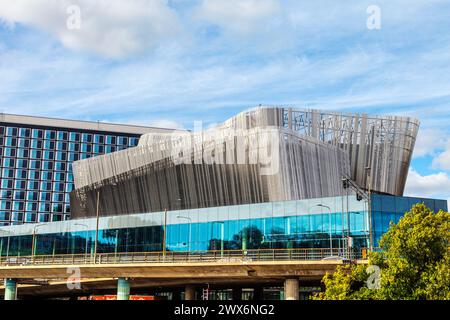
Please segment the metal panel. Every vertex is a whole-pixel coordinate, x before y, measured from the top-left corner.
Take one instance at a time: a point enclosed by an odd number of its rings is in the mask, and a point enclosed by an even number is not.
[[[72,194],[72,217],[93,216],[95,212],[97,191],[101,194],[100,213],[104,215],[160,211],[165,209],[198,208],[343,195],[341,177],[349,175],[363,188],[368,188],[368,174],[372,175],[372,190],[389,194],[402,195],[419,124],[417,120],[400,117],[376,117],[364,115],[325,112],[316,110],[307,110],[259,107],[239,114],[220,125],[202,132],[150,133],[141,138],[137,147],[110,154],[75,162],[73,166],[76,189]],[[270,157],[263,157],[270,150]],[[275,165],[277,170],[270,171]]]

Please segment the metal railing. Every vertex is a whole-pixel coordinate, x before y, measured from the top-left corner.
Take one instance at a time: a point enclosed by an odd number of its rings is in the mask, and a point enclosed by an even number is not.
[[[94,255],[88,254],[72,254],[50,255],[20,256],[0,257],[0,266],[55,265],[103,264],[122,264],[145,263],[220,263],[254,261],[283,261],[336,260],[349,261],[357,259],[366,259],[367,255],[367,248],[355,248],[349,252],[347,250],[338,248],[333,249],[327,248],[297,248],[293,249],[263,249],[231,250],[191,251],[173,251],[159,252],[134,252],[112,253],[98,253],[94,262]]]

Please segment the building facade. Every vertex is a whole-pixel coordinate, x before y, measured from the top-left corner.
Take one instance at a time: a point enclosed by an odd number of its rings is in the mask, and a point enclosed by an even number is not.
[[[72,194],[73,216],[77,218],[96,216],[98,207],[100,215],[113,215],[181,209],[187,209],[339,196],[345,194],[341,178],[349,179],[364,193],[369,192],[402,196],[419,124],[418,120],[406,117],[388,116],[376,116],[287,108],[259,107],[241,113],[212,128],[194,132],[173,132],[166,134],[148,133],[141,138],[138,146],[126,150],[75,162],[74,167],[75,190]]]
[[[117,151],[136,146],[141,135],[152,131],[163,132],[167,130],[144,127],[94,122],[78,121],[4,114],[0,114],[0,225],[56,221],[67,220],[70,216],[70,193],[74,188],[72,164],[75,161]]]
[[[312,249],[332,248],[334,254],[342,256],[350,245],[356,254],[372,245],[377,248],[380,237],[388,230],[390,221],[397,222],[415,203],[423,203],[434,211],[448,210],[446,200],[441,200],[381,195],[372,195],[370,203],[366,200],[358,200],[355,195],[344,196],[217,207],[159,212],[103,217],[99,219],[98,253],[162,252],[164,244],[164,230],[166,230],[166,252],[191,252],[243,250],[262,249]],[[0,228],[0,256],[7,257],[31,255],[33,234],[35,239],[35,255],[79,254],[93,257],[96,234],[96,218],[88,218],[35,225],[27,224]]]
[[[374,247],[389,225],[389,221],[396,221],[416,203],[423,202],[433,210],[448,210],[446,201],[402,197],[405,182],[418,128],[418,121],[407,117],[373,116],[284,108],[260,108],[243,112],[219,125],[199,132],[180,132],[141,128],[133,130],[151,130],[137,141],[135,132],[125,141],[111,126],[107,128],[82,128],[67,130],[57,126],[22,129],[11,124],[4,125],[3,171],[14,167],[12,179],[21,170],[18,164],[27,166],[27,178],[34,170],[33,163],[39,162],[38,192],[26,189],[25,196],[37,194],[37,200],[12,199],[13,211],[28,212],[21,207],[14,207],[16,202],[44,204],[41,221],[56,221],[36,226],[14,226],[0,229],[2,254],[30,254],[32,237],[36,235],[36,254],[89,253],[94,249],[96,217],[100,217],[99,224],[98,252],[191,251],[265,249]],[[53,191],[62,183],[53,177],[63,178],[64,186],[76,187],[70,194],[71,220],[54,219],[59,213],[59,201],[39,200],[42,194],[57,197],[63,192],[62,204],[67,206],[68,192]],[[21,160],[25,147],[29,148],[26,162]],[[72,157],[79,157],[73,164],[73,180],[70,174]],[[39,190],[41,185],[46,186],[51,179],[53,184],[49,189]],[[16,190],[13,182],[13,198],[22,189]],[[64,172],[58,163],[67,163]]]

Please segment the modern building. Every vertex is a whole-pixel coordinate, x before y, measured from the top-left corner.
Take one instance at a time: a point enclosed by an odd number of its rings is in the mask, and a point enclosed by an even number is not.
[[[166,230],[166,251],[171,252],[204,251],[214,250],[218,252],[232,250],[273,249],[313,249],[332,248],[335,254],[344,255],[350,246],[358,258],[361,254],[361,249],[370,247],[371,232],[375,248],[380,237],[388,229],[390,221],[397,222],[414,204],[423,202],[434,211],[447,210],[447,201],[428,199],[372,194],[370,202],[366,199],[358,200],[355,195],[251,204],[180,210],[99,217],[98,253],[162,252],[164,244],[164,230]],[[0,228],[0,256],[31,256],[33,237],[35,241],[34,254],[41,255],[70,254],[86,254],[89,258],[94,255],[96,232],[96,217],[35,225],[29,224]]]
[[[98,252],[120,252],[163,249],[162,232],[167,221],[166,250],[194,250],[262,248],[344,247],[343,243],[351,238],[353,247],[374,246],[391,221],[395,221],[416,202],[425,202],[434,210],[447,209],[445,201],[402,197],[404,187],[418,129],[418,121],[407,117],[372,116],[286,108],[260,107],[243,112],[215,127],[197,132],[153,130],[143,135],[135,147],[138,132],[151,129],[119,126],[121,131],[134,129],[135,135],[125,142],[108,134],[120,130],[111,125],[93,130],[97,124],[76,122],[87,132],[69,131],[66,138],[60,129],[29,129],[31,147],[40,140],[43,146],[54,140],[59,147],[59,136],[65,139],[67,153],[57,149],[49,158],[56,159],[65,153],[68,161],[80,159],[73,164],[75,189],[71,194],[72,221],[34,227],[21,226],[12,229],[17,236],[8,249],[22,255],[31,248],[20,241],[30,241],[30,233],[47,234],[36,250],[43,253],[81,253],[85,250],[93,250],[94,217],[99,216],[102,233],[98,241]],[[19,146],[25,134],[17,128],[17,133],[8,123],[4,145]],[[6,164],[11,158],[11,150],[4,150]],[[50,162],[45,156],[40,168]],[[117,151],[102,155],[97,153],[113,151],[112,146]],[[64,185],[73,186],[70,178]],[[166,211],[168,220],[163,220]],[[69,165],[66,175],[70,176]],[[40,190],[39,195],[47,193]]]
[[[98,122],[78,121],[15,115],[1,113],[0,118],[0,225],[56,221],[67,220],[70,216],[70,199],[69,194],[74,188],[72,168],[72,162],[136,146],[141,135],[150,132],[164,132],[168,130],[137,126],[113,124]]]
[[[0,227],[0,257],[3,264],[34,261],[37,256],[60,263],[67,256],[87,264],[101,263],[103,258],[130,264],[135,257],[148,263],[147,257],[165,262],[165,257],[198,258],[204,254],[211,258],[233,257],[236,253],[244,260],[320,260],[325,257],[362,258],[366,250],[376,248],[380,238],[387,230],[391,221],[396,222],[416,203],[424,203],[433,211],[448,210],[446,200],[404,197],[403,192],[419,125],[417,120],[405,117],[373,116],[287,108],[259,108],[243,112],[215,127],[199,131],[152,131],[141,136],[136,146],[102,155],[78,160],[73,163],[74,190],[70,194],[71,220]],[[298,279],[283,268],[284,289],[275,289],[298,298],[299,288]],[[123,273],[118,280],[118,293],[130,288]],[[191,291],[186,284],[186,296]]]
[[[164,210],[187,209],[339,196],[345,194],[341,178],[349,178],[361,191],[402,196],[418,128],[418,121],[407,117],[369,116],[362,114],[348,114],[286,108],[264,108],[260,107],[243,112],[219,125],[203,131],[162,134],[148,133],[141,138],[138,146],[119,152],[75,162],[74,167],[75,190],[72,195],[73,218],[96,216],[98,210],[100,215],[109,215],[151,212]]]

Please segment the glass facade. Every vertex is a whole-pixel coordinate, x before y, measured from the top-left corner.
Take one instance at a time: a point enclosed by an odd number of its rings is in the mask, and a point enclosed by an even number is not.
[[[347,245],[346,240],[349,234],[352,239],[353,247],[366,248],[369,244],[369,214],[367,202],[358,200],[353,196],[290,201],[174,211],[168,211],[167,218],[166,251],[192,251],[273,248],[330,248],[330,238],[333,248],[342,248]],[[33,233],[35,233],[35,254],[92,254],[94,249],[96,220],[91,218],[36,225],[13,226],[0,229],[0,256],[31,255]],[[98,253],[162,251],[164,228],[164,212],[150,213],[100,218]],[[372,198],[372,221],[375,241],[386,231],[391,220],[395,221],[415,203],[424,202],[434,210],[447,209],[446,201],[400,197],[378,196]]]
[[[396,224],[404,214],[406,212],[415,204],[420,203],[424,203],[429,208],[435,212],[441,210],[448,211],[447,201],[443,200],[422,198],[404,197],[373,194],[372,197],[371,206],[372,210],[371,214],[372,218],[372,231],[374,240],[374,244],[376,247],[381,237],[388,229],[391,221]]]
[[[73,161],[120,150],[137,145],[139,134],[113,133],[98,131],[83,131],[79,130],[29,125],[9,124],[0,122],[0,225],[58,221],[67,220],[70,216],[69,193],[74,189],[72,170],[71,165]]]

